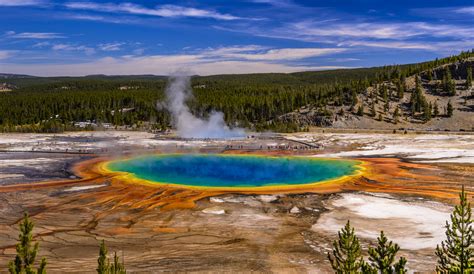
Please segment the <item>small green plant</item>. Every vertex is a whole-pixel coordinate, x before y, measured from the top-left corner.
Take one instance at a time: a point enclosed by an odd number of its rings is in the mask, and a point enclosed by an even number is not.
[[[19,238],[19,242],[16,246],[17,254],[14,261],[10,261],[8,265],[9,272],[12,274],[42,274],[46,273],[46,265],[47,263],[45,258],[42,258],[39,267],[35,271],[34,266],[35,261],[38,251],[39,247],[38,243],[33,244],[32,238],[33,238],[32,232],[34,227],[34,223],[30,220],[28,214],[24,213],[23,221],[19,225],[20,231]]]

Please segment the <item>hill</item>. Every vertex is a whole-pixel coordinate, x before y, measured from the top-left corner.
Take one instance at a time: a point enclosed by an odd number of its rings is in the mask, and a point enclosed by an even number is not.
[[[474,58],[470,57],[455,62],[437,66],[413,75],[396,79],[381,81],[371,85],[361,93],[357,94],[356,104],[350,106],[338,104],[334,102],[328,104],[326,108],[328,115],[322,115],[312,106],[304,106],[292,112],[282,115],[276,119],[286,122],[295,122],[301,126],[322,126],[338,128],[379,129],[410,129],[439,131],[443,130],[456,131],[474,131],[474,89],[466,84],[467,72],[470,71],[472,78],[472,71],[474,67]],[[448,113],[448,108],[452,108],[452,113]],[[449,82],[451,82],[451,91],[449,91]]]

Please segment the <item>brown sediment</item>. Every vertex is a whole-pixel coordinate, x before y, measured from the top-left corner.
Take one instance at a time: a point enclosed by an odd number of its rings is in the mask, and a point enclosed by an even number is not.
[[[461,182],[457,180],[453,180],[451,176],[446,176],[446,169],[442,169],[437,166],[432,164],[410,163],[397,158],[362,158],[361,160],[368,163],[366,173],[360,179],[354,180],[351,184],[347,184],[343,187],[348,190],[361,190],[369,192],[394,193],[401,194],[426,196],[443,200],[450,202],[456,202],[458,197],[461,186],[465,184],[469,195],[472,196],[473,192],[472,185],[472,181]],[[474,166],[465,166],[464,171],[473,174],[474,170]]]

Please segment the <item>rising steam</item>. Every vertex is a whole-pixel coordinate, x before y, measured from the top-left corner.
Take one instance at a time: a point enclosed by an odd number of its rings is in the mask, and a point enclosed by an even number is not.
[[[213,111],[207,119],[197,117],[192,114],[186,104],[186,100],[193,96],[189,76],[177,75],[179,76],[170,76],[169,83],[165,91],[167,99],[166,105],[164,107],[171,113],[173,122],[179,136],[185,138],[236,138],[245,136],[245,131],[240,128],[229,128],[224,121],[224,116],[222,112]]]

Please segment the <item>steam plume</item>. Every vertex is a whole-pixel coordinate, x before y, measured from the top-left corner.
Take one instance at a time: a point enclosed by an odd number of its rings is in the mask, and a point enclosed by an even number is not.
[[[174,125],[177,129],[177,132],[180,137],[187,138],[236,138],[245,136],[245,131],[240,128],[229,128],[224,121],[224,116],[222,112],[217,112],[213,111],[210,115],[208,119],[199,118],[193,115],[186,104],[186,100],[192,96],[192,91],[189,76],[177,75],[179,76],[170,76],[169,83],[165,91],[167,99],[166,107],[171,113]]]

